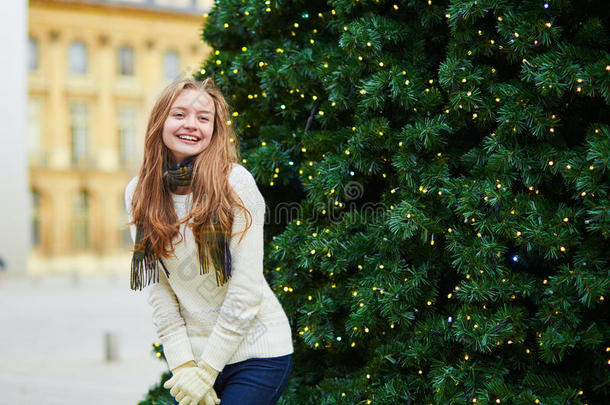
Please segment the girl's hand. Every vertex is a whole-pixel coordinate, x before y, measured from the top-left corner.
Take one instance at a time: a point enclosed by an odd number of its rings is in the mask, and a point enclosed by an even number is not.
[[[221,403],[220,399],[218,398],[216,393],[214,389],[212,388],[206,394],[199,404],[200,405],[216,405]]]
[[[195,405],[199,404],[201,400],[207,399],[206,395],[212,388],[218,374],[218,372],[205,364],[198,366],[194,366],[185,364],[184,367],[180,366],[175,369],[175,374],[164,384],[164,388],[170,389],[170,393],[179,403],[179,405]],[[210,397],[210,405],[214,405],[217,398],[215,393]]]

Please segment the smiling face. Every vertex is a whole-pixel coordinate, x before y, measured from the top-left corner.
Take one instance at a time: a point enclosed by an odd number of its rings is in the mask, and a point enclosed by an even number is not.
[[[210,143],[214,130],[215,106],[212,98],[207,93],[192,89],[183,89],[175,100],[171,107],[163,127],[162,138],[164,144],[170,150],[172,159],[175,163],[179,163],[187,158],[201,153]]]

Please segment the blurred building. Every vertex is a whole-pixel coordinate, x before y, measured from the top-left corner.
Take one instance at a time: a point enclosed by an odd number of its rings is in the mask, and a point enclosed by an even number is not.
[[[28,273],[71,272],[128,272],[131,244],[127,229],[123,201],[124,187],[136,173],[142,156],[146,122],[152,104],[162,87],[178,76],[189,75],[200,67],[210,49],[202,43],[200,33],[206,12],[211,8],[212,0],[29,0],[28,108],[27,127],[32,207],[32,251],[28,261]]]

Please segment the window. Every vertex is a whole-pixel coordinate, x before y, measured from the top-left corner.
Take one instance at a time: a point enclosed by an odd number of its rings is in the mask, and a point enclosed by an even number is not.
[[[41,239],[40,218],[40,193],[36,190],[32,190],[31,193],[32,205],[31,230],[32,246],[36,247],[40,246]]]
[[[134,52],[132,46],[124,46],[119,49],[119,74],[123,76],[134,76]]]
[[[71,127],[72,157],[72,165],[81,165],[86,164],[89,153],[89,109],[87,104],[82,102],[77,103],[72,103],[70,110]]]
[[[38,165],[42,164],[43,151],[42,142],[42,104],[40,98],[29,98],[27,111],[28,117],[27,126],[28,136],[27,140],[29,161],[33,165]]]
[[[88,248],[90,244],[89,233],[89,196],[87,190],[82,190],[74,195],[73,202],[72,240],[73,249],[80,250]]]
[[[81,74],[86,74],[88,69],[88,62],[87,47],[85,43],[81,41],[75,41],[70,44],[68,53],[69,55],[69,69],[70,73]]]
[[[136,142],[136,108],[131,106],[121,106],[118,111],[118,120],[120,160],[121,167],[128,168],[134,167],[137,159]]]
[[[166,80],[172,80],[176,79],[179,75],[179,69],[180,64],[179,59],[179,54],[175,51],[166,51],[164,55],[164,72]]]
[[[28,50],[28,67],[30,71],[34,71],[38,70],[39,65],[38,48],[38,39],[31,37],[29,37]]]

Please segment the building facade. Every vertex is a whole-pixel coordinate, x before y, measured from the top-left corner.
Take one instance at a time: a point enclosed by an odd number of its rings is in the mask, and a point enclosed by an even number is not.
[[[211,6],[210,0],[134,0],[130,1],[74,0],[29,0],[28,86],[27,132],[32,210],[31,232],[33,246],[28,262],[29,274],[75,272],[127,272],[132,244],[127,230],[123,199],[124,187],[137,172],[142,157],[146,122],[152,104],[163,87],[177,77],[190,75],[198,69],[210,50],[201,40],[201,30],[205,13]]]

